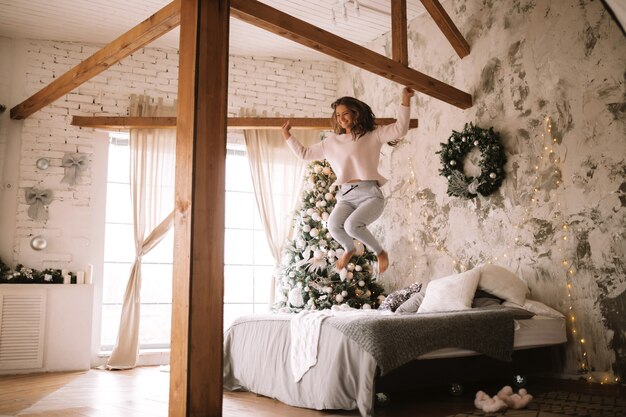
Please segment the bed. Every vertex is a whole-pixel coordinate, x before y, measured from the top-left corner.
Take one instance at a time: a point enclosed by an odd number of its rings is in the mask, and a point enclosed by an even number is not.
[[[480,371],[495,370],[517,373],[533,372],[527,366],[531,364],[541,366],[551,361],[552,347],[566,343],[566,321],[559,313],[543,314],[540,310],[534,317],[522,320],[507,316],[511,323],[499,327],[511,328],[510,334],[498,338],[509,339],[510,352],[499,350],[486,354],[479,352],[485,348],[479,339],[461,343],[464,349],[445,347],[446,343],[459,346],[458,342],[442,342],[435,350],[430,344],[426,352],[413,357],[407,357],[406,350],[421,343],[407,338],[406,332],[391,332],[391,347],[381,356],[352,334],[346,331],[345,323],[337,325],[337,318],[332,316],[320,323],[315,364],[306,371],[299,381],[295,382],[291,364],[291,314],[259,314],[241,317],[224,333],[224,390],[245,390],[276,399],[288,405],[322,410],[329,409],[358,410],[363,417],[374,415],[375,393],[414,389],[420,386],[420,381],[430,384],[438,382],[465,382],[485,377]],[[449,323],[486,315],[479,308],[466,311],[426,314],[402,314],[372,310],[349,318],[354,323],[383,321],[373,329],[393,328],[395,323],[402,323],[396,329],[403,329],[415,316],[447,316]],[[403,354],[401,359],[390,364],[386,359],[393,351],[395,345],[396,350]],[[429,340],[433,338],[422,334],[417,340]],[[493,319],[502,320],[502,313],[493,314]]]

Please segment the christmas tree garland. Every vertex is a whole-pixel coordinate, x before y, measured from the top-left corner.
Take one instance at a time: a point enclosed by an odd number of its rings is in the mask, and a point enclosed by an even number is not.
[[[468,199],[474,198],[479,194],[485,196],[489,195],[498,189],[505,177],[504,167],[506,160],[504,149],[500,141],[500,135],[491,128],[487,130],[475,126],[471,123],[465,125],[462,132],[453,131],[447,142],[441,144],[441,150],[436,153],[440,155],[442,167],[439,171],[440,175],[444,176],[448,181],[447,195],[462,197]],[[480,175],[476,177],[467,177],[463,171],[464,159],[474,147],[478,147],[481,153],[479,164],[481,171]]]

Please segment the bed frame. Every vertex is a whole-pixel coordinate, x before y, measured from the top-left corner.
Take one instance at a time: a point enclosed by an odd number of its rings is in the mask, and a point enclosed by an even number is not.
[[[512,384],[519,388],[525,387],[528,377],[562,370],[563,364],[564,344],[552,346],[514,350],[511,362],[500,361],[484,355],[479,355],[451,358],[415,360],[382,376],[378,370],[375,382],[375,392],[380,393],[394,393],[419,390],[421,388],[447,384],[452,394],[462,394],[464,383],[494,380],[504,380],[506,384]],[[456,385],[456,389],[450,388]]]

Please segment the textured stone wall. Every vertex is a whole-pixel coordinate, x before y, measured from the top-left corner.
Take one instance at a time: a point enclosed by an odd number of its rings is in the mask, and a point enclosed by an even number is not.
[[[626,92],[625,87],[626,39],[600,1],[493,0],[452,0],[443,4],[471,46],[471,54],[461,61],[428,14],[409,22],[409,66],[472,94],[475,105],[464,111],[420,93],[413,102],[412,117],[419,117],[419,128],[410,132],[399,147],[384,149],[381,171],[391,181],[383,188],[388,200],[384,215],[372,228],[391,252],[392,266],[383,278],[390,290],[417,280],[426,281],[490,261],[510,268],[528,282],[533,297],[569,315],[570,334],[565,373],[575,374],[580,366],[581,352],[586,351],[597,380],[614,375],[626,378],[626,274],[624,266],[626,223]],[[447,181],[438,175],[440,142],[445,142],[453,130],[461,130],[468,121],[485,128],[493,126],[501,135],[507,156],[506,179],[500,189],[490,196],[468,200],[446,196]],[[371,104],[378,117],[393,116],[394,105],[399,99],[401,86],[348,65],[341,65],[338,93],[356,96]],[[387,35],[370,45],[375,51],[390,56],[391,39]],[[464,166],[467,173],[476,174],[478,154],[474,149],[465,160]]]

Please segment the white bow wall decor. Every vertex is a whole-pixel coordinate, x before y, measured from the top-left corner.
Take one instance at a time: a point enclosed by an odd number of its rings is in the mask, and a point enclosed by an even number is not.
[[[64,168],[64,176],[61,182],[66,183],[70,185],[75,185],[81,181],[82,175],[89,162],[87,154],[79,153],[66,153],[63,158],[61,164]]]
[[[53,199],[53,195],[51,190],[40,190],[30,187],[25,189],[25,195],[26,203],[30,206],[28,210],[28,216],[33,219],[39,221],[44,221],[48,220],[48,212],[45,206],[51,203]]]

